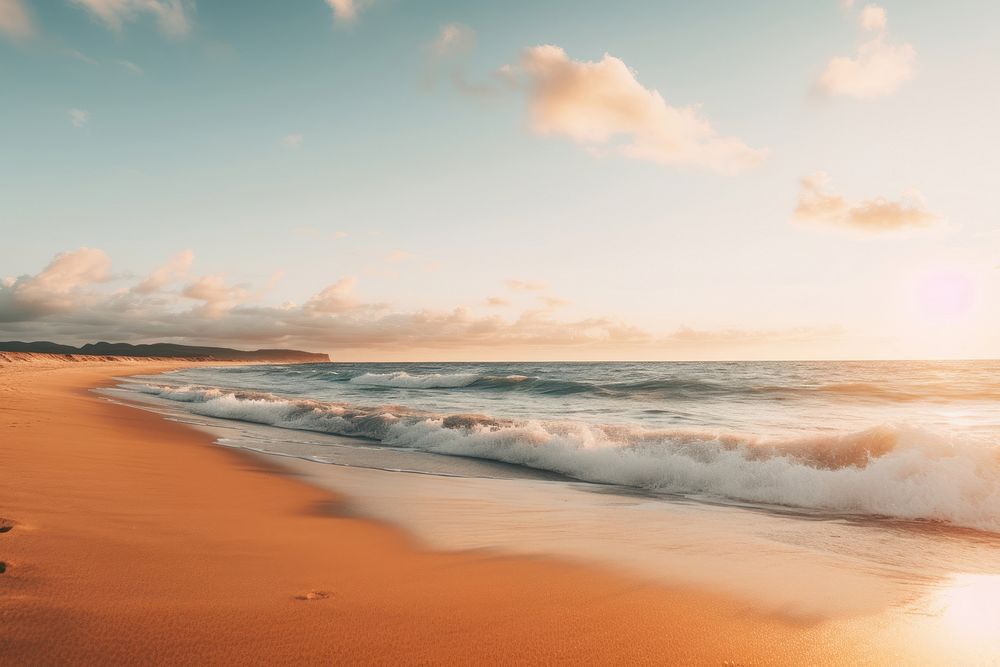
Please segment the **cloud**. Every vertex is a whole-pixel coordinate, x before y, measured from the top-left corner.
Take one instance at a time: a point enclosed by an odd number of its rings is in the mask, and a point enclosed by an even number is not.
[[[219,317],[232,308],[247,301],[251,295],[244,285],[231,286],[227,285],[223,276],[219,274],[204,275],[185,286],[181,293],[186,298],[204,302],[198,309],[199,314],[212,319]]]
[[[333,11],[335,21],[343,23],[351,23],[357,20],[360,13],[370,2],[363,0],[325,0]]]
[[[920,193],[915,191],[908,192],[898,201],[890,201],[880,197],[854,203],[848,202],[843,196],[832,193],[827,189],[831,179],[823,172],[801,179],[799,199],[794,215],[799,221],[818,222],[873,232],[884,232],[916,227],[925,227],[940,221],[938,216],[929,211]]]
[[[288,148],[297,148],[301,146],[303,139],[303,134],[294,133],[283,136],[281,140],[282,145]]]
[[[881,31],[886,28],[887,20],[887,15],[885,9],[876,5],[866,5],[863,9],[860,15],[860,22],[862,29],[870,31]]]
[[[483,98],[491,97],[510,89],[510,82],[507,77],[495,76],[493,80],[484,82],[475,81],[467,75],[465,66],[469,55],[476,46],[476,33],[472,28],[460,23],[449,23],[442,26],[435,38],[425,45],[427,56],[423,83],[430,89],[434,88],[440,78],[447,78],[458,91],[468,96]],[[497,84],[508,84],[503,86]]]
[[[666,164],[695,166],[726,172],[734,172],[757,166],[765,159],[766,151],[751,148],[737,138],[719,136],[697,107],[675,107],[667,104],[659,92],[643,87],[623,61],[607,54],[599,62],[573,61],[561,47],[546,45],[527,49],[521,59],[520,70],[528,81],[531,125],[541,135],[564,135],[590,148],[607,147],[627,157]]]
[[[313,313],[342,313],[358,307],[360,303],[353,293],[358,281],[355,277],[346,277],[325,288],[307,301],[304,307],[305,311]]]
[[[79,128],[82,127],[89,122],[90,114],[88,111],[75,108],[67,109],[71,124],[75,127]]]
[[[452,60],[450,79],[456,90],[473,97],[491,97],[503,93],[524,93],[527,97],[530,126],[537,134],[569,137],[593,154],[615,153],[629,158],[671,165],[693,166],[731,173],[757,166],[766,159],[767,150],[750,148],[740,139],[719,135],[697,106],[677,107],[669,105],[659,93],[640,84],[632,70],[621,60],[608,54],[597,62],[573,60],[559,46],[545,45],[524,49],[518,63],[504,65],[492,72],[489,81],[473,81],[463,72],[464,57],[475,45],[475,32],[462,24],[451,23],[442,27],[437,37],[427,47],[432,56],[427,82],[433,84],[445,58]]]
[[[505,307],[511,305],[511,301],[503,297],[497,296],[491,296],[484,301],[484,305],[491,307]]]
[[[107,280],[110,274],[111,260],[102,250],[84,247],[77,250],[59,254],[37,275],[5,279],[0,285],[0,321],[7,322],[24,320],[85,307],[90,301],[89,295],[84,292],[87,287]]]
[[[573,302],[559,297],[551,296],[543,296],[538,297],[545,305],[548,309],[554,309],[569,305]]]
[[[886,96],[895,93],[900,87],[915,77],[916,51],[909,43],[893,44],[886,41],[885,32],[887,21],[885,10],[878,6],[870,5],[861,10],[860,23],[863,31],[878,31],[873,38],[860,44],[854,57],[839,56],[830,60],[818,80],[818,88],[829,96],[840,95],[864,99]]]
[[[0,338],[81,342],[110,339],[144,342],[161,340],[246,347],[293,347],[335,352],[342,358],[528,358],[615,358],[662,358],[678,354],[689,358],[739,354],[739,350],[773,341],[828,340],[832,334],[826,330],[753,331],[734,329],[703,331],[685,328],[660,336],[614,317],[557,318],[551,308],[530,310],[506,318],[468,308],[396,310],[382,304],[365,302],[356,295],[357,278],[342,278],[309,297],[301,306],[291,302],[277,307],[249,303],[260,295],[248,285],[229,285],[220,274],[201,275],[177,291],[167,290],[169,283],[183,279],[191,256],[182,252],[129,288],[100,287],[111,279],[109,258],[99,250],[83,248],[59,255],[39,274],[0,281]],[[493,297],[486,304],[505,305],[503,298]]]
[[[157,292],[170,283],[183,279],[188,275],[193,262],[194,256],[192,250],[184,250],[169,258],[167,262],[155,270],[141,282],[132,288],[134,292],[141,294],[149,294]]]
[[[141,76],[145,73],[140,66],[131,61],[120,59],[113,59],[106,61],[124,69],[132,74]],[[62,52],[63,54],[92,66],[100,66],[102,62],[83,53],[77,50],[70,49]]]
[[[100,64],[96,59],[92,58],[81,52],[77,50],[68,50],[63,53],[75,59],[90,65],[96,66]]]
[[[31,37],[35,31],[31,16],[22,0],[0,0],[0,34],[15,40],[21,40]]]
[[[272,289],[285,279],[287,272],[283,269],[276,269],[270,276],[265,286],[264,290],[267,291]]]
[[[137,75],[143,75],[144,73],[143,69],[138,65],[133,62],[126,60],[114,60],[113,62],[118,65],[125,69],[131,73]]]
[[[187,36],[192,30],[191,15],[194,10],[194,0],[69,0],[73,3],[85,9],[109,28],[115,31],[121,31],[125,23],[133,20],[141,14],[150,14],[155,17],[162,32],[169,37],[177,38]]]
[[[546,287],[545,283],[527,281],[516,279],[510,279],[504,282],[510,289],[518,291],[543,291]]]
[[[459,23],[449,23],[442,26],[436,38],[428,45],[432,54],[438,57],[449,57],[470,51],[475,46],[476,32],[469,27]]]

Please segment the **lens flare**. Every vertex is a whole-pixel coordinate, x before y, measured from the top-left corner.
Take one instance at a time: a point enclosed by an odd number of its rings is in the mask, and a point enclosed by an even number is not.
[[[954,322],[965,318],[972,310],[975,299],[975,286],[973,280],[965,273],[956,269],[941,269],[925,275],[918,283],[917,290],[918,302],[923,315],[932,321],[941,323]]]

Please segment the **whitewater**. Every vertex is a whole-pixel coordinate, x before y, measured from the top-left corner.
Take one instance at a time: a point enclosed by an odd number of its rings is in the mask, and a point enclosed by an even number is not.
[[[500,476],[510,476],[510,470],[539,471],[568,479],[714,503],[744,504],[830,516],[850,515],[936,523],[1000,534],[1000,365],[995,362],[734,362],[730,363],[478,364],[318,364],[197,368],[151,377],[126,379],[118,389],[199,417],[317,435],[314,441],[255,433],[240,440],[250,448],[327,463],[342,463],[352,443],[365,455],[349,452],[353,466],[456,475],[495,477],[499,468],[469,468],[469,460],[509,465]]]

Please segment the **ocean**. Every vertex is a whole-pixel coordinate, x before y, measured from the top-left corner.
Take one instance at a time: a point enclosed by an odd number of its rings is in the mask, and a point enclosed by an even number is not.
[[[353,512],[394,523],[426,546],[449,549],[480,549],[598,561],[665,582],[709,586],[781,612],[811,618],[868,613],[908,605],[923,615],[941,594],[971,577],[1000,592],[1000,361],[895,362],[355,363],[197,367],[159,375],[127,377],[105,394],[213,432],[219,444],[267,455],[304,480],[348,495]]]
[[[468,474],[468,461],[419,456],[431,453],[523,467],[523,477],[545,472],[578,480],[722,502],[733,501],[800,509],[941,522],[1000,533],[1000,362],[731,362],[727,363],[583,363],[317,364],[198,368],[124,383],[121,388],[170,401],[191,414],[354,438],[365,453],[349,461],[362,467],[393,468],[402,454],[409,470],[442,474]],[[335,464],[342,459],[320,439],[307,451],[282,452],[280,441],[265,449]],[[482,467],[478,474],[496,477],[497,469]]]

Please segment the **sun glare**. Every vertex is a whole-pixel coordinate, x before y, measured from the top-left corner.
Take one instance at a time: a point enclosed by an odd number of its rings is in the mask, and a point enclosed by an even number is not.
[[[951,358],[967,356],[977,347],[985,297],[983,276],[972,268],[947,264],[925,269],[913,275],[905,282],[900,296],[905,315],[899,322],[899,335],[905,349],[900,352],[915,358]]]
[[[964,639],[978,643],[987,642],[994,642],[1000,645],[1000,575],[966,574],[954,575],[949,585],[941,591],[938,599],[943,619],[950,630]]]
[[[969,275],[958,269],[949,268],[935,270],[922,276],[917,285],[917,299],[921,314],[929,321],[940,324],[960,322],[971,314],[975,300],[975,284]]]

